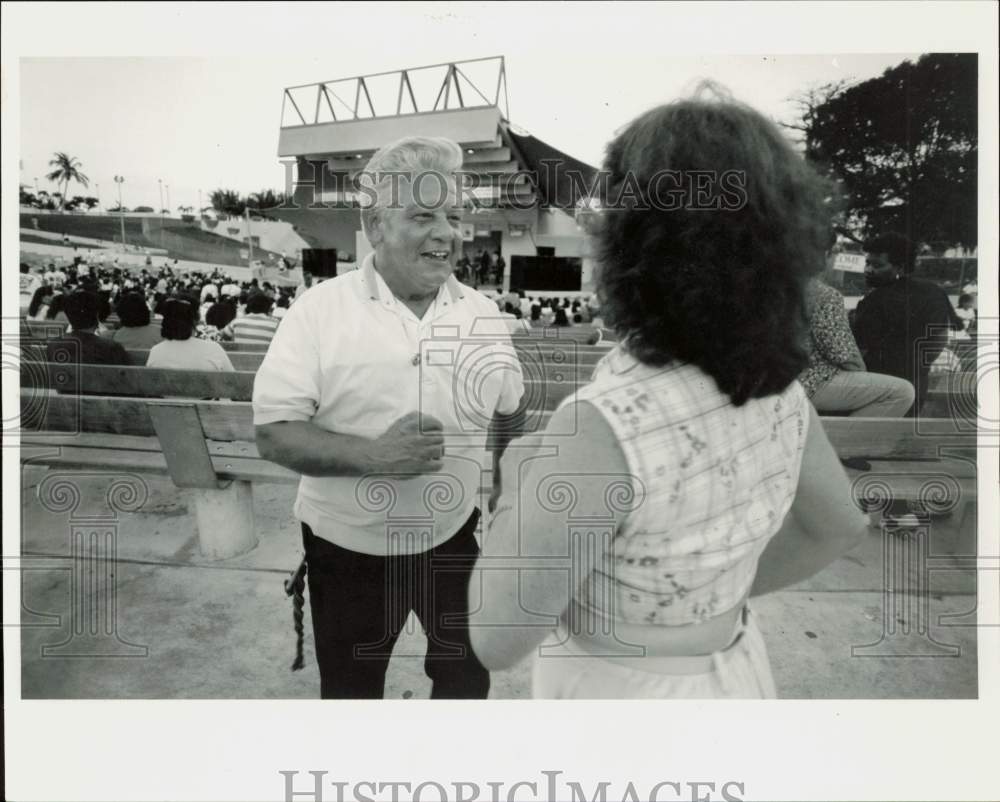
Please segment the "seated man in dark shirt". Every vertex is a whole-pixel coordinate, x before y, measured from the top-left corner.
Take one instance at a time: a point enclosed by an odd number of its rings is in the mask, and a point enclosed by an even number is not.
[[[96,333],[99,323],[98,315],[101,307],[100,298],[96,293],[84,290],[78,290],[69,295],[65,302],[64,311],[72,328],[70,332],[60,337],[49,340],[46,344],[46,358],[49,363],[77,364],[131,365],[132,362],[127,351],[118,343],[112,340],[100,337]]]
[[[875,288],[858,303],[853,321],[854,334],[868,371],[903,378],[915,386],[916,401],[909,414],[918,414],[927,394],[930,366],[948,343],[948,329],[960,329],[961,324],[946,293],[934,283],[911,277],[915,262],[915,249],[907,238],[899,234],[887,233],[867,242],[866,283]]]

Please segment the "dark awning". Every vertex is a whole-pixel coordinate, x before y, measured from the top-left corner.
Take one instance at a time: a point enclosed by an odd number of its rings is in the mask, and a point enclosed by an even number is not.
[[[568,210],[573,209],[580,199],[587,196],[589,189],[594,183],[598,169],[570,156],[502,119],[500,126],[503,134],[510,144],[523,168],[537,176],[537,187],[542,205]]]

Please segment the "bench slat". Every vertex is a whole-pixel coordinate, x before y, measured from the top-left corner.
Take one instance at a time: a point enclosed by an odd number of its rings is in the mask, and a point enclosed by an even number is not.
[[[840,457],[861,457],[871,459],[937,459],[943,446],[952,446],[974,450],[976,443],[975,431],[962,431],[961,422],[942,419],[823,418],[824,429]],[[78,397],[52,394],[42,399],[35,393],[22,391],[22,427],[28,429],[132,435],[148,437],[155,434],[146,406],[158,402],[135,399],[88,396]],[[254,440],[253,413],[250,403],[198,401],[191,403],[197,407],[206,439],[230,442]],[[536,413],[542,426],[551,413]]]
[[[21,397],[21,428],[62,432],[81,432],[128,435],[144,437],[155,436],[155,431],[146,406],[158,402],[153,400],[96,396],[76,396],[51,394],[42,398],[35,392],[23,391]],[[191,401],[198,411],[206,439],[224,441],[250,441],[254,440],[253,413],[250,403],[236,402]]]
[[[540,362],[546,367],[547,372],[551,369],[563,372],[571,371],[589,378],[595,364],[608,352],[581,352],[573,348],[541,348],[537,350],[533,346],[525,348],[514,348],[523,362],[527,361],[534,365]],[[228,352],[227,355],[237,371],[257,371],[263,360],[264,352],[245,351],[243,352]],[[145,366],[149,356],[149,349],[129,349],[128,353],[134,365]],[[44,353],[38,360],[45,361]]]
[[[939,457],[941,448],[945,446],[967,447],[974,450],[976,445],[976,432],[965,432],[957,422],[946,419],[893,419],[848,417],[844,418],[822,418],[824,428],[831,443],[841,458],[893,459],[902,460],[923,459],[934,460]]]
[[[46,453],[34,457],[29,453],[22,456],[22,461],[33,465],[79,469],[101,467],[111,472],[124,470],[166,476],[170,475],[165,457],[161,452],[157,452],[80,447],[65,444],[56,451],[51,449]],[[233,480],[296,484],[300,478],[297,473],[259,458],[212,456],[212,463],[218,478],[224,481]]]
[[[43,363],[45,369],[22,372],[22,387],[27,381],[37,387],[72,392],[100,395],[119,395],[135,397],[223,398],[248,402],[252,398],[254,374],[247,372],[184,370],[118,366]]]

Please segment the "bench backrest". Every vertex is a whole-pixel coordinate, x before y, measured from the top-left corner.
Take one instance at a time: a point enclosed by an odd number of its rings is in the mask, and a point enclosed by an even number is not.
[[[142,399],[44,394],[27,388],[21,393],[22,429],[149,436],[156,433],[149,411],[152,406],[172,407],[185,406],[196,409],[204,439],[224,441],[250,441],[254,439],[252,406],[247,402],[146,400]],[[934,419],[823,418],[823,426],[840,457],[860,457],[883,460],[934,460],[940,458],[942,447],[975,449],[977,432],[963,428],[960,421]],[[543,431],[551,412],[537,412],[529,419],[529,431]]]
[[[46,320],[29,320],[22,318],[19,325],[19,335],[22,340],[35,339],[48,339],[62,336],[68,328],[69,324],[65,322]]]
[[[588,380],[595,365],[608,351],[601,349],[590,349],[569,344],[553,345],[531,343],[526,345],[516,344],[515,349],[527,374],[537,377],[540,373],[539,368],[544,368],[547,375],[551,366],[556,372],[565,373],[569,371]],[[257,371],[264,358],[265,352],[259,349],[244,351],[228,351],[227,355],[237,371]],[[145,365],[149,355],[149,349],[129,349],[129,355],[135,365]]]
[[[37,363],[38,370],[31,369],[22,372],[22,387],[57,390],[62,393],[147,398],[153,397],[214,398],[248,401],[252,399],[254,373],[163,369],[140,367],[46,363]]]
[[[254,441],[252,406],[247,402],[159,400],[98,396],[44,395],[28,390],[21,390],[21,428],[30,431],[75,432],[146,437],[157,434],[149,410],[155,406],[176,407],[191,407],[197,411],[202,438],[221,441]]]

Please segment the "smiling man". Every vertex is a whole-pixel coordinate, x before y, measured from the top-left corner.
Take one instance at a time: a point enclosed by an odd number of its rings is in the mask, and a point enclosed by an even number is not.
[[[461,251],[460,146],[447,139],[409,138],[388,145],[375,154],[362,175],[362,225],[374,250],[358,269],[312,288],[294,303],[280,325],[255,380],[254,411],[260,455],[302,474],[294,510],[303,530],[311,611],[323,698],[381,698],[391,651],[411,610],[415,612],[429,638],[424,669],[433,682],[432,698],[486,698],[490,677],[469,646],[467,593],[470,574],[479,550],[475,534],[487,432],[499,429],[500,452],[509,439],[524,387],[520,367],[495,304],[451,275]]]

